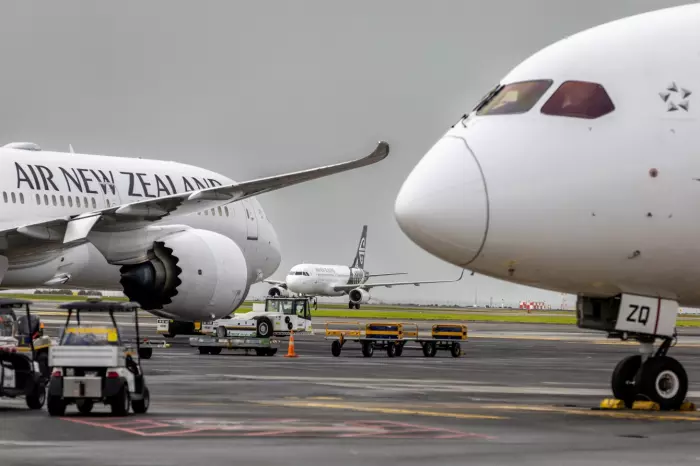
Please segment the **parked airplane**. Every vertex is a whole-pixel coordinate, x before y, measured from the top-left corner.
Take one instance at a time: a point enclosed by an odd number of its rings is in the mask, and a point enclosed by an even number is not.
[[[637,398],[654,400],[664,409],[678,409],[687,394],[688,377],[680,363],[666,354],[676,337],[675,326],[678,306],[700,307],[699,268],[700,216],[697,205],[700,195],[700,120],[693,102],[700,77],[700,5],[693,4],[630,17],[592,28],[550,45],[521,63],[434,144],[406,179],[396,199],[395,214],[401,228],[418,246],[450,263],[506,281],[578,295],[577,310],[578,327],[608,331],[609,336],[640,341],[643,355],[627,356],[614,370],[611,383],[614,396],[629,405]]]
[[[330,297],[348,295],[349,299],[348,308],[360,309],[360,305],[368,302],[371,297],[369,290],[374,287],[388,287],[404,285],[412,285],[419,286],[419,284],[453,282],[462,280],[464,269],[457,280],[444,280],[401,282],[367,283],[368,278],[379,276],[400,275],[405,273],[392,273],[372,274],[364,269],[367,232],[367,225],[364,224],[355,257],[351,266],[316,264],[300,264],[293,266],[284,281],[264,280],[265,282],[275,285],[267,292],[271,296],[289,296],[295,294],[316,298],[321,295]]]
[[[144,309],[158,316],[184,321],[212,319],[228,315],[243,302],[251,285],[271,275],[280,265],[280,249],[275,230],[254,196],[295,184],[376,163],[389,155],[389,145],[381,141],[370,155],[357,160],[243,182],[235,182],[220,174],[190,165],[165,161],[42,151],[35,143],[12,143],[0,148],[0,183],[2,210],[0,221],[0,281],[3,287],[39,287],[43,285],[120,290]]]

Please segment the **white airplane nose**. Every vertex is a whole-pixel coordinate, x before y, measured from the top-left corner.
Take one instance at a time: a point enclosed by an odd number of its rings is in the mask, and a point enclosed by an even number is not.
[[[458,137],[445,137],[437,142],[427,153],[408,176],[399,192],[395,204],[395,216],[402,231],[415,243],[428,252],[454,265],[465,266],[477,257],[486,238],[488,223],[488,202],[486,186],[479,164],[464,140]]]

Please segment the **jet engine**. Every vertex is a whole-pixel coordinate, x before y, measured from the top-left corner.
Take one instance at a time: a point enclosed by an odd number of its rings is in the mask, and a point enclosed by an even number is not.
[[[268,290],[268,295],[271,297],[289,297],[291,294],[288,289],[287,289],[282,286],[277,285],[272,287]]]
[[[349,299],[351,303],[357,306],[368,302],[370,298],[370,293],[366,290],[362,288],[355,288],[349,292]]]
[[[208,230],[190,229],[156,240],[148,253],[148,261],[121,266],[121,284],[127,297],[132,301],[138,302],[141,308],[159,316],[184,320],[196,320],[222,317],[229,314],[243,302],[249,289],[247,264],[242,251],[234,241],[222,235]]]

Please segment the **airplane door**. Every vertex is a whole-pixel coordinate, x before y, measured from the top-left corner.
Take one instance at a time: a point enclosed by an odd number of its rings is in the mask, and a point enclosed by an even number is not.
[[[112,180],[103,175],[99,180],[99,187],[97,188],[99,192],[102,196],[103,202],[104,207],[111,207],[121,205],[121,199],[117,184],[112,182]]]
[[[247,240],[258,240],[258,225],[257,220],[256,213],[254,209],[249,200],[245,199],[241,201],[244,208],[247,220],[246,222],[247,228]]]

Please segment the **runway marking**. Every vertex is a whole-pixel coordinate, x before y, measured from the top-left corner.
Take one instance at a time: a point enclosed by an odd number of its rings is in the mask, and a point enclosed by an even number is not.
[[[424,408],[430,410],[418,409],[410,410],[406,413],[398,412],[403,410],[399,408],[388,408],[374,404],[354,403],[333,404],[309,403],[301,401],[297,402],[258,402],[264,404],[280,405],[288,407],[301,407],[305,406],[335,409],[345,409],[361,411],[378,411],[383,413],[402,414],[437,415],[444,417],[469,418],[479,419],[480,414],[460,413],[453,412],[435,411],[437,409],[487,411],[491,410],[512,411],[541,412],[557,414],[567,414],[583,416],[606,417],[630,420],[681,421],[700,422],[700,412],[679,414],[675,412],[661,412],[649,413],[629,410],[617,411],[600,410],[582,407],[561,407],[549,405],[490,404],[464,403],[412,404],[413,408]]]
[[[347,437],[358,438],[420,438],[453,439],[475,438],[488,440],[495,439],[493,436],[438,427],[383,420],[352,420],[331,422],[292,418],[276,419],[254,419],[232,420],[212,418],[191,418],[119,421],[107,420],[92,420],[64,417],[62,420],[90,426],[108,429],[143,437],[320,437],[343,438]]]
[[[461,419],[475,419],[504,420],[510,418],[501,416],[476,414],[456,413],[450,413],[434,411],[419,410],[400,408],[392,408],[374,407],[354,405],[349,403],[324,403],[300,401],[296,402],[292,401],[287,402],[283,401],[273,402],[275,401],[251,401],[251,403],[269,406],[275,406],[307,408],[336,409],[369,412],[376,412],[386,414],[397,414],[416,415],[436,417],[445,417]]]

